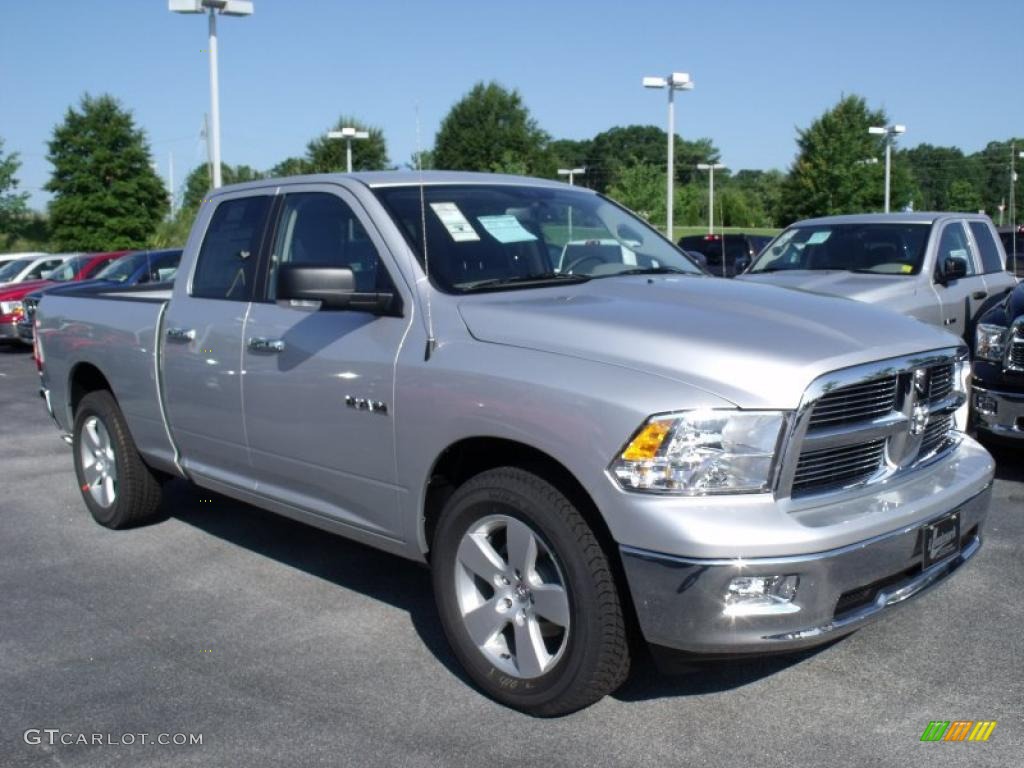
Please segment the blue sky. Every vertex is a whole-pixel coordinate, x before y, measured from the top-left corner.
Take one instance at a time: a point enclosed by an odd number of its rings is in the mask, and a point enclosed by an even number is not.
[[[1024,0],[946,1],[739,0],[654,2],[519,0],[515,3],[373,0],[255,0],[255,16],[220,20],[223,160],[264,169],[288,156],[302,154],[307,141],[345,112],[384,128],[392,161],[404,164],[417,146],[416,108],[419,104],[424,147],[430,145],[443,114],[475,81],[492,79],[519,89],[537,121],[555,138],[586,138],[617,124],[665,124],[665,94],[642,89],[641,76],[688,70],[697,86],[677,99],[677,129],[685,138],[712,137],[730,168],[787,168],[795,152],[795,132],[847,93],[858,93],[908,127],[904,147],[926,142],[977,151],[989,140],[1024,134],[1024,103],[1019,90],[1024,70]],[[0,13],[0,136],[22,159],[21,181],[36,208],[46,204],[42,187],[49,175],[45,143],[66,109],[86,93],[110,92],[128,107],[146,132],[163,174],[173,151],[177,184],[206,154],[197,136],[209,98],[205,18],[169,14],[166,0],[64,0],[9,2]]]

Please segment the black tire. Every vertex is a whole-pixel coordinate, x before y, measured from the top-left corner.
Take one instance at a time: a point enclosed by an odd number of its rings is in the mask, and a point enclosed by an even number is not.
[[[444,631],[458,660],[476,685],[498,702],[536,716],[557,716],[585,708],[618,688],[628,676],[630,660],[624,614],[608,558],[582,515],[560,491],[538,476],[517,468],[506,467],[485,471],[462,484],[446,502],[433,538],[432,571],[435,597]],[[496,666],[471,639],[460,607],[457,582],[458,554],[462,539],[472,528],[497,515],[522,521],[555,560],[568,600],[570,621],[558,656],[552,656],[552,666],[540,675],[525,680]]]
[[[154,474],[143,462],[128,429],[126,421],[111,393],[104,389],[87,394],[81,401],[75,413],[72,444],[75,470],[83,500],[97,523],[112,529],[122,529],[143,524],[156,518],[161,499],[161,487]],[[99,502],[90,490],[83,458],[83,441],[90,440],[85,433],[87,423],[92,424],[94,419],[99,421],[109,438],[116,474],[115,493],[112,503],[105,505]]]

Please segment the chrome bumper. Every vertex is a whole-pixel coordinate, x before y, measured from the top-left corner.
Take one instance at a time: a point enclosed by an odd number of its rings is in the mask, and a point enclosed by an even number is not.
[[[972,390],[972,409],[977,429],[998,436],[1020,439],[1024,439],[1024,394],[996,391],[974,386]]]
[[[924,531],[937,517],[877,537],[829,551],[791,557],[706,560],[679,557],[621,546],[623,564],[643,634],[649,643],[700,655],[747,654],[799,649],[821,644],[860,628],[899,603],[930,590],[972,558],[981,547],[980,531],[989,507],[992,485],[956,508],[960,515],[960,543],[955,554],[924,568]],[[799,576],[799,583],[789,612],[746,616],[729,615],[724,608],[728,586],[736,576]]]

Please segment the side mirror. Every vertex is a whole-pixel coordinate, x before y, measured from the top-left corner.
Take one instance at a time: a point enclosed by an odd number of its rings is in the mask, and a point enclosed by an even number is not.
[[[279,265],[277,271],[276,297],[278,301],[318,302],[321,309],[343,310],[347,309],[385,314],[393,308],[394,293],[356,293],[354,273],[350,268],[306,265],[299,263],[285,263]]]
[[[945,258],[942,263],[940,272],[938,282],[944,285],[952,281],[960,279],[967,275],[967,260],[963,257],[950,255]]]

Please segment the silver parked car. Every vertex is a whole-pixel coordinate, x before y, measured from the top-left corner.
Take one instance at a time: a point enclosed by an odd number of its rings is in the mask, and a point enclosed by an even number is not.
[[[479,174],[398,172],[296,177],[221,188],[199,210],[172,289],[94,287],[72,294],[43,294],[35,318],[43,396],[68,442],[85,506],[100,524],[117,529],[152,519],[161,501],[161,480],[174,476],[430,566],[441,623],[457,658],[477,685],[502,703],[548,716],[585,707],[622,684],[630,667],[629,628],[654,646],[709,657],[801,649],[843,636],[945,580],[979,551],[995,465],[986,450],[956,428],[952,415],[963,403],[966,350],[956,335],[864,304],[708,276],[645,222],[593,191],[537,179]],[[948,608],[933,603],[937,628],[948,618]]]
[[[900,213],[836,216],[800,221],[790,226],[768,245],[739,279],[822,293],[877,304],[946,328],[969,341],[978,315],[1002,299],[1016,284],[1016,279],[1006,269],[1006,255],[988,216],[956,213]]]

